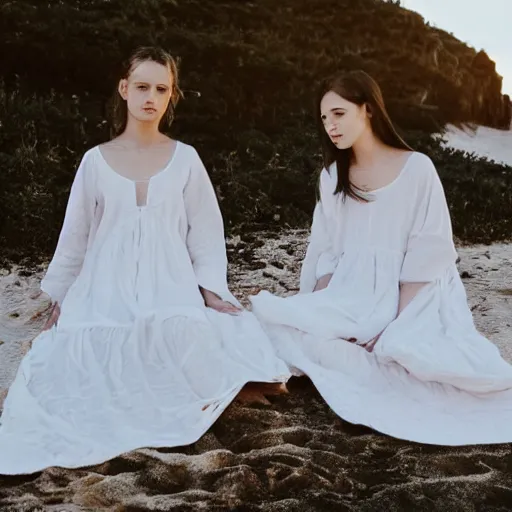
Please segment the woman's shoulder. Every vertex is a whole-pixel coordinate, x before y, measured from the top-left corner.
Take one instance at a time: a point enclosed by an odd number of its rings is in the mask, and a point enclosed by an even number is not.
[[[92,168],[96,161],[97,152],[99,151],[99,145],[96,145],[86,150],[85,150],[80,159],[80,164],[79,168],[89,169]]]
[[[119,151],[122,148],[117,138],[115,138],[110,140],[100,143],[92,147],[88,152],[93,156],[98,153],[101,155],[106,153],[107,155],[111,152]]]
[[[432,166],[434,165],[432,160],[430,156],[429,156],[425,153],[418,151],[412,150],[414,151],[410,151],[406,152],[411,154],[411,158],[415,159],[415,161],[424,164],[422,165]]]
[[[182,154],[195,158],[200,158],[198,150],[191,144],[189,144],[179,140],[176,140],[176,144],[177,148],[179,145],[181,152],[182,150]]]
[[[438,176],[437,170],[433,161],[427,154],[417,151],[412,151],[406,165],[409,169],[409,174],[415,182],[426,183]]]
[[[417,151],[412,151],[410,157],[412,163],[414,163],[414,167],[421,170],[426,173],[436,172],[435,164],[431,158],[425,153]]]
[[[443,191],[443,184],[435,165],[431,157],[424,153],[418,152],[414,152],[411,158],[409,168],[407,174],[408,178],[404,180],[404,186],[408,189],[407,193],[411,193],[411,197],[424,196],[431,194],[432,190]]]

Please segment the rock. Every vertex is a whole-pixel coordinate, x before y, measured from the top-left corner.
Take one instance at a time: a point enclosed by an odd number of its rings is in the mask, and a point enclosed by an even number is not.
[[[265,268],[266,268],[267,265],[266,262],[259,260],[255,261],[253,261],[247,265],[247,268],[250,270],[259,270]]]

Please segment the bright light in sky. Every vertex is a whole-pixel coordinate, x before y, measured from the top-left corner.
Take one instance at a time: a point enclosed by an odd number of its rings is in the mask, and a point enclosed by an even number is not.
[[[488,0],[484,1],[464,0],[401,0],[401,5],[406,8],[420,13],[430,24],[451,33],[456,37],[478,51],[482,49],[496,62],[497,71],[503,78],[503,92],[512,95],[512,31],[511,27],[512,13],[512,0]]]

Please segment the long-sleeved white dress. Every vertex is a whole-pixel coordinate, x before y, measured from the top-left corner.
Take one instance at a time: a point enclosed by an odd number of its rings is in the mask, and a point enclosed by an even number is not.
[[[299,294],[281,299],[264,291],[252,298],[253,311],[265,327],[281,356],[293,367],[308,375],[331,407],[339,416],[353,423],[362,424],[396,437],[419,442],[446,445],[512,442],[512,366],[502,359],[496,346],[477,332],[457,268],[449,213],[442,185],[432,162],[426,155],[413,152],[396,180],[372,193],[372,202],[364,203],[334,195],[337,173],[335,164],[322,172],[320,180],[320,200],[315,209],[309,246],[303,264]],[[398,316],[399,284],[409,282],[427,283]],[[318,278],[329,273],[334,273],[327,289],[312,293]],[[361,346],[383,331],[371,354]]]
[[[22,362],[6,399],[0,427],[0,474],[32,473],[50,466],[77,467],[100,463],[129,450],[144,447],[178,446],[193,443],[210,427],[247,381],[285,381],[290,374],[285,363],[277,358],[272,345],[254,316],[246,311],[235,317],[206,308],[198,286],[211,290],[225,300],[239,304],[227,288],[227,264],[222,218],[211,182],[195,149],[179,141],[172,159],[166,167],[148,181],[145,204],[137,206],[137,184],[115,172],[103,158],[98,146],[85,153],[74,180],[56,252],[40,287],[62,306],[58,325],[38,336]]]

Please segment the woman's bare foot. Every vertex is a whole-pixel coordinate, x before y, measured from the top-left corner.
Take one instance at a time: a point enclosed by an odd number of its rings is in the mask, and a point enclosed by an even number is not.
[[[275,396],[289,393],[285,383],[268,383],[250,382],[244,386],[244,387],[236,397],[236,401],[242,404],[247,405],[256,404],[271,405],[270,401],[265,397],[270,396]]]

